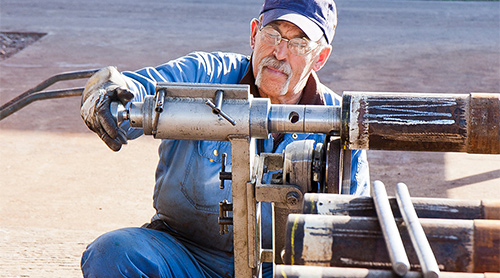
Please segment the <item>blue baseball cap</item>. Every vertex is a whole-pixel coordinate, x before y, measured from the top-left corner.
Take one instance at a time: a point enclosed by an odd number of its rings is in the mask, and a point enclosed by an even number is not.
[[[335,2],[332,0],[265,0],[261,14],[263,14],[262,25],[265,26],[271,22],[277,20],[284,20],[294,24],[302,30],[308,37],[311,41],[317,41],[324,35],[329,45],[332,41],[334,36],[337,23],[337,15]]]

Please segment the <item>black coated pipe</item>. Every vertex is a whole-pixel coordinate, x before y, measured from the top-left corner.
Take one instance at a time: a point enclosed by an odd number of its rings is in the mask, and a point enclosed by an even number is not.
[[[415,197],[411,199],[419,218],[435,218],[458,219],[495,219],[500,220],[500,200],[465,200],[438,198],[417,198]],[[308,193],[304,195],[304,214],[311,214],[336,215],[360,216],[377,217],[372,197],[332,194],[320,194]],[[396,218],[402,218],[395,197],[389,197],[389,202],[391,206],[392,212]]]
[[[500,93],[443,94],[392,93],[353,92],[343,92],[342,125],[341,135],[344,147],[351,149],[370,149],[389,150],[455,152],[460,152],[490,154],[500,154]]]

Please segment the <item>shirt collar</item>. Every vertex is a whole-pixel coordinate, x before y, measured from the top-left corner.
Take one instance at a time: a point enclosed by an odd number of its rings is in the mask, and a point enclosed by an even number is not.
[[[325,105],[325,101],[323,93],[322,93],[319,79],[316,73],[313,70],[310,75],[302,92],[302,96],[298,103],[298,104],[303,105]],[[244,76],[240,81],[239,84],[246,84],[250,86],[250,93],[255,97],[260,97],[260,95],[256,85],[255,84],[255,78],[253,74],[252,57],[250,57],[249,65],[247,71]]]

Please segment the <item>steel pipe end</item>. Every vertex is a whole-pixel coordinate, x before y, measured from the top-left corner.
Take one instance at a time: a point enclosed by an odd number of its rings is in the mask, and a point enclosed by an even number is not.
[[[433,271],[426,271],[424,274],[424,278],[439,278],[439,272]]]
[[[409,269],[409,265],[407,263],[401,262],[396,262],[393,266],[393,270],[400,276],[404,276],[408,271]]]

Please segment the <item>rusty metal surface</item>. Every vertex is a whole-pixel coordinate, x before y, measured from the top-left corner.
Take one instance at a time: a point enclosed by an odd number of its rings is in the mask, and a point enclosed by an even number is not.
[[[488,94],[472,93],[470,99],[470,111],[469,126],[468,147],[467,152],[472,153],[481,153],[500,154],[500,94]]]
[[[399,93],[344,92],[342,112],[342,137],[345,147],[352,149],[368,149],[391,150],[465,152],[475,153],[496,154],[500,153],[500,138],[499,129],[500,119],[499,100],[500,94],[433,94]]]
[[[490,200],[464,200],[440,198],[423,198],[413,197],[411,200],[420,218],[435,218],[458,219],[500,219],[500,201]],[[376,214],[372,197],[331,194],[321,194],[307,193],[304,197],[304,214],[311,214],[336,215],[363,216],[376,217]],[[389,197],[389,201],[393,213],[396,218],[401,218],[395,197]]]
[[[482,220],[474,220],[474,268],[475,272],[500,272],[500,221]]]
[[[324,265],[327,261],[331,266],[344,267],[362,267],[384,269],[391,268],[390,261],[377,218],[338,216],[314,215],[290,215],[288,221],[284,260],[286,264],[303,265],[319,264]],[[441,271],[476,272],[474,261],[477,251],[487,255],[498,251],[498,247],[485,244],[481,249],[474,249],[481,238],[475,237],[473,220],[425,219],[420,219],[421,223],[429,241]],[[418,258],[412,246],[406,227],[402,222],[397,222],[410,263],[412,270],[419,269]],[[310,259],[304,256],[304,250],[310,246],[309,242],[315,238],[319,238],[323,245],[330,243],[329,248],[318,249],[314,258]],[[484,265],[480,272],[497,272],[497,265]],[[498,220],[487,220],[494,224]],[[317,227],[316,223],[323,223]]]
[[[483,200],[481,203],[482,210],[484,211],[484,219],[500,219],[500,200]]]

